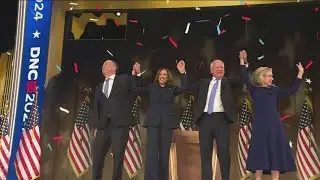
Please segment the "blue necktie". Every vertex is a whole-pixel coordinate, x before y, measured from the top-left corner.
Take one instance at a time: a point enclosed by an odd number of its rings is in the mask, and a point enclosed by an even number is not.
[[[107,78],[105,81],[104,93],[106,97],[107,99],[108,97],[108,93],[109,85],[108,81],[109,83],[110,78]]]
[[[216,81],[212,88],[212,89],[209,100],[208,104],[208,108],[207,113],[210,114],[213,112],[214,105],[214,101],[215,99],[216,93],[219,83],[219,79],[216,79]]]

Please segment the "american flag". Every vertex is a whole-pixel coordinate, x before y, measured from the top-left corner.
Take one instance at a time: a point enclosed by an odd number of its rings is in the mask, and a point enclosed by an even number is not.
[[[239,114],[240,118],[240,127],[238,139],[238,159],[240,174],[240,178],[241,180],[246,179],[250,176],[252,176],[250,172],[246,170],[246,163],[248,154],[249,144],[249,143],[251,139],[251,129],[252,131],[251,122],[252,118],[251,113],[252,113],[251,104],[249,98],[249,94],[246,94],[246,95],[243,102],[242,107]]]
[[[313,107],[312,103],[308,95],[305,98],[301,113],[298,132],[296,158],[297,170],[299,178],[303,180],[315,179],[320,176],[320,163],[319,158],[317,152],[317,148],[315,140],[313,133],[313,121],[312,123],[313,115]]]
[[[90,168],[92,164],[91,153],[91,146],[89,137],[90,135],[89,127],[88,123],[88,119],[89,103],[85,100],[84,100],[81,106],[80,110],[76,119],[73,131],[71,137],[69,146],[67,152],[70,163],[77,177],[79,177],[86,173],[89,168]]]
[[[1,180],[5,180],[7,179],[8,171],[9,158],[10,154],[9,150],[10,146],[9,141],[10,143],[9,130],[9,124],[8,119],[9,121],[8,105],[6,104],[5,108],[5,112],[3,116],[0,116],[0,144],[0,167],[1,165],[0,174],[0,178]]]
[[[40,140],[39,123],[38,102],[38,93],[36,92],[35,98],[30,112],[28,115],[28,117],[24,123],[24,126],[22,130],[22,135],[19,144],[17,154],[15,161],[16,172],[19,179],[28,180],[32,180],[38,178],[40,175],[40,159],[41,155]]]
[[[138,96],[135,101],[132,110],[133,117],[138,123],[138,124],[131,128],[130,128],[128,141],[127,144],[125,151],[124,164],[125,169],[130,179],[136,176],[139,170],[141,169],[142,165],[141,144],[140,129],[139,125],[140,115],[140,108],[141,98],[142,97]]]
[[[193,122],[194,124],[193,119],[192,104],[194,99],[193,95],[192,97],[191,95],[188,103],[184,111],[183,112],[181,119],[180,125],[180,129],[183,131],[187,130],[191,130],[192,132]]]

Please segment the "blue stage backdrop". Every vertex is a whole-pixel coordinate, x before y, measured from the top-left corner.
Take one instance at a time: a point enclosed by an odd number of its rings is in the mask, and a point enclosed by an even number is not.
[[[20,171],[20,179],[24,179],[36,176],[40,174],[40,169],[35,166],[41,167],[39,163],[37,166],[36,160],[32,162],[31,158],[29,157],[30,165],[25,164],[24,169],[15,167],[15,161],[18,153],[27,153],[19,151],[19,143],[22,136],[23,130],[28,130],[29,125],[25,123],[33,116],[30,112],[35,99],[35,94],[38,86],[38,111],[40,115],[39,120],[34,122],[36,122],[35,126],[39,125],[41,121],[42,107],[46,76],[46,71],[48,54],[50,31],[50,25],[52,5],[51,0],[27,0],[27,7],[25,19],[25,29],[22,61],[20,81],[17,107],[15,124],[14,125],[14,132],[12,141],[12,150],[9,164],[8,179],[12,180],[17,179],[17,172]],[[32,140],[29,145],[29,148],[35,148],[41,151],[40,148],[40,140],[38,144],[34,144]],[[31,170],[30,168],[34,169],[31,175],[27,172]],[[41,157],[41,152],[39,152],[38,156]],[[36,137],[39,141],[40,136]],[[24,174],[21,178],[21,173]]]

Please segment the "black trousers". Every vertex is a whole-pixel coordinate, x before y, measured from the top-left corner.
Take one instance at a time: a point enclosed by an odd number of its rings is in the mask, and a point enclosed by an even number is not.
[[[128,139],[129,131],[129,126],[117,127],[111,124],[110,124],[104,129],[98,129],[96,135],[94,142],[93,151],[93,165],[92,170],[93,176],[93,180],[102,180],[102,175],[104,164],[105,157],[112,143],[113,163],[113,171],[112,180],[121,180],[122,178],[123,165],[124,155],[125,150]],[[109,179],[108,177],[104,179]]]
[[[165,127],[147,127],[147,146],[145,172],[144,180],[168,180],[169,178],[169,161],[170,149],[172,140],[173,130]]]
[[[216,140],[217,150],[217,154],[220,165],[220,168],[222,180],[229,180],[230,164],[230,153],[229,149],[230,137],[230,124],[226,118],[225,113],[213,113],[210,115],[204,113],[199,123],[199,134],[200,150],[201,162],[202,176],[202,180],[212,180],[213,173],[212,170],[212,161],[213,143],[214,139]]]

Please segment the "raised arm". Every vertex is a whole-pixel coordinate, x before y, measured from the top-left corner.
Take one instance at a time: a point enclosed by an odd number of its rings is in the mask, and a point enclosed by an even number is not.
[[[291,87],[291,88],[283,90],[282,90],[279,88],[276,89],[277,93],[278,96],[282,97],[286,96],[290,96],[296,93],[299,89],[302,79],[302,77],[304,73],[304,69],[300,62],[299,63],[295,65],[298,67],[298,74],[296,79],[294,83]]]
[[[129,77],[130,87],[131,91],[136,92],[134,93],[139,93],[148,92],[149,90],[149,86],[146,86],[142,87],[141,85],[143,84],[143,80],[141,76],[140,64],[139,63],[135,63],[133,66],[132,72],[132,76]]]
[[[247,63],[248,65],[246,58],[247,60],[247,55],[246,51],[242,50],[244,51],[240,51],[239,59],[240,59],[241,76],[241,79],[244,84],[248,87],[249,91],[253,91],[255,87],[250,80],[249,75],[249,73],[247,71]]]
[[[177,64],[177,68],[180,73],[181,85],[180,87],[177,86],[175,90],[175,95],[179,95],[187,91],[188,90],[187,77],[185,67],[185,62],[182,60],[180,60]]]

